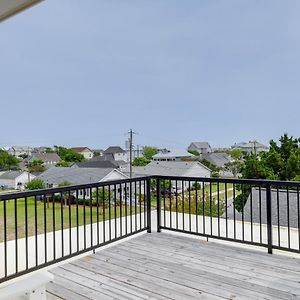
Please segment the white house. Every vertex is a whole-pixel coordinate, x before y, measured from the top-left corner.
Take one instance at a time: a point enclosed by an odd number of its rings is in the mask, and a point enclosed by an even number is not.
[[[93,158],[93,152],[87,147],[72,147],[74,148],[70,148],[74,151],[84,156],[84,158],[88,160]]]
[[[249,141],[248,143],[244,142],[234,144],[231,148],[234,149],[238,149],[244,152],[249,153],[257,153],[265,151],[269,150],[268,149],[268,147],[262,144],[255,140],[253,141]]]
[[[191,150],[199,152],[199,154],[204,154],[212,152],[212,149],[209,143],[207,142],[193,142],[189,145],[188,150]]]
[[[154,155],[153,158],[154,161],[181,161],[187,159],[193,158],[195,156],[185,150],[164,150]]]
[[[28,182],[35,178],[35,176],[25,171],[2,171],[4,172],[0,172],[0,187],[5,188],[23,190]]]
[[[103,153],[103,155],[109,159],[119,161],[127,161],[128,159],[126,151],[121,148],[122,147],[116,146],[109,146]]]
[[[47,188],[54,188],[60,186],[58,185],[64,182],[67,182],[71,185],[78,185],[85,184],[102,182],[118,180],[130,178],[120,171],[116,169],[110,168],[85,168],[63,167],[54,167],[47,170],[41,174],[37,177],[45,182]],[[90,191],[88,188],[85,192],[85,194],[88,198],[90,195]],[[79,196],[82,196],[84,191],[80,189]]]

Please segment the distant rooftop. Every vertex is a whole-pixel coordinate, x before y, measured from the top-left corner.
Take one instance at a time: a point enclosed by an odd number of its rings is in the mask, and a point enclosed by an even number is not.
[[[49,184],[55,184],[66,181],[71,183],[73,185],[78,185],[99,182],[105,178],[109,174],[115,170],[114,168],[78,168],[58,167],[54,167],[47,170],[37,177]]]
[[[193,157],[193,154],[192,154],[185,150],[181,150],[173,149],[171,150],[166,150],[168,151],[158,153],[153,156],[153,159],[164,159],[176,157],[180,158],[181,157]]]
[[[124,151],[120,146],[111,146],[107,148],[104,152],[104,154],[109,154],[122,153],[126,153],[125,149]]]

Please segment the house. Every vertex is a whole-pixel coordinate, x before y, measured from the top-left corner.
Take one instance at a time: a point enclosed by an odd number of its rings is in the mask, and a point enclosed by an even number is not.
[[[292,228],[298,228],[298,216],[299,212],[297,210],[298,204],[298,200],[299,196],[297,190],[289,190],[287,200],[287,191],[283,190],[271,189],[271,198],[275,201],[272,201],[271,210],[272,225],[277,227],[278,223],[278,210],[279,212],[279,222],[280,226],[287,227],[288,225]],[[258,188],[252,188],[252,204],[251,201],[251,193],[248,197],[245,205],[243,214],[237,210],[233,211],[233,204],[228,209],[227,214],[227,218],[232,220],[236,220],[248,222],[258,223],[267,224],[266,193],[265,189],[261,188],[261,192]],[[226,217],[226,213],[224,213],[222,217]],[[288,210],[287,202],[289,202],[289,208]]]
[[[84,156],[84,158],[88,160],[92,158],[93,158],[93,151],[92,151],[87,147],[74,147],[70,149]]]
[[[132,169],[133,173],[133,177],[151,176],[155,175],[166,176],[193,177],[201,178],[207,178],[211,177],[211,170],[207,167],[199,162],[193,161],[151,161],[148,165],[141,167],[133,167]],[[189,182],[185,181],[182,186],[182,181],[179,180],[177,183],[178,190],[182,189],[186,190],[189,186]]]
[[[196,151],[200,154],[204,154],[212,152],[212,149],[208,142],[193,142],[189,145],[188,150]]]
[[[8,151],[8,153],[16,157],[22,156],[23,155],[30,156],[32,154],[33,150],[33,148],[29,146],[12,146]]]
[[[154,155],[152,159],[155,161],[179,161],[193,158],[195,156],[185,150],[162,150],[162,151]]]
[[[67,182],[71,185],[78,185],[108,181],[119,180],[128,178],[129,177],[117,169],[109,168],[83,168],[61,167],[55,167],[47,170],[37,177],[45,182],[46,186],[49,188],[58,187],[62,182]],[[84,190],[79,190],[79,196],[83,196],[84,193],[88,198],[90,195],[90,189]]]
[[[257,153],[265,151],[269,150],[268,149],[268,147],[260,143],[255,140],[253,141],[249,141],[248,143],[244,142],[234,144],[231,148],[233,149],[237,149],[247,153]]]
[[[109,160],[114,160],[119,161],[117,160],[127,161],[128,159],[126,151],[121,148],[122,147],[116,146],[110,146],[103,152],[103,156],[104,156]]]
[[[70,167],[75,168],[112,168],[117,169],[121,171],[125,171],[128,164],[124,161],[106,160],[99,160],[101,159],[95,160],[97,159],[92,159],[92,160],[81,162],[77,162],[75,163]]]
[[[232,161],[231,157],[226,153],[216,152],[218,153],[210,153],[202,154],[200,157],[201,160],[205,160],[218,167],[222,168],[228,163]]]
[[[29,160],[29,162],[35,161],[38,160],[43,161],[44,166],[47,167],[56,165],[61,159],[57,153],[33,153]]]
[[[0,188],[24,190],[27,183],[33,179],[35,178],[35,176],[25,171],[2,171],[4,172],[0,172]]]

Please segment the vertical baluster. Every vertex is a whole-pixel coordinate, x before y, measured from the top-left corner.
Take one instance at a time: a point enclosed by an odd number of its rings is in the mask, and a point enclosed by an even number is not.
[[[8,200],[4,200],[3,203],[3,208],[4,226],[4,276],[7,277],[7,245],[7,218],[6,201]]]
[[[189,200],[188,198],[189,208],[189,232],[193,231],[192,230],[191,225],[191,191],[190,180],[188,180],[188,196]]]
[[[79,242],[80,238],[79,233],[79,214],[78,199],[79,195],[78,194],[78,190],[76,190],[76,228],[77,240],[76,238],[77,244],[77,253],[79,250],[80,245]]]
[[[86,189],[83,189],[83,213],[84,229],[84,249],[88,248],[86,246]]]
[[[289,188],[288,185],[286,189],[287,193],[287,217],[288,233],[288,247],[290,250],[290,210],[289,212],[290,208],[290,201],[289,192]]]
[[[69,191],[68,194],[68,215],[69,231],[69,254],[73,253],[72,252],[72,228],[71,209],[72,199],[71,195],[71,191]]]
[[[121,238],[123,234],[122,231],[122,222],[123,224],[122,215],[123,203],[122,194],[122,190],[123,186],[124,185],[120,184],[120,192],[119,190],[120,196],[120,236]]]
[[[262,205],[261,196],[261,186],[259,186],[259,218],[260,234],[260,242],[262,245],[262,210],[261,203]]]
[[[250,219],[251,229],[250,227],[251,233],[251,242],[253,242],[253,200],[252,185],[250,185]]]
[[[15,197],[14,201],[14,205],[15,219],[15,265],[16,273],[18,273],[18,267],[19,269],[18,262],[18,213],[17,204],[17,200]]]
[[[109,209],[109,241],[111,241],[111,189],[109,184],[108,187],[108,200],[109,198],[108,202],[109,201],[108,205]]]
[[[60,197],[61,196],[60,206],[61,214],[61,246],[62,248],[61,247],[62,258],[64,255],[64,215],[63,217],[64,211],[64,195],[61,191]]]
[[[182,222],[183,230],[185,230],[185,214],[184,209],[185,211],[184,205],[185,207],[184,203],[185,199],[184,194],[184,182],[182,179]]]
[[[135,207],[134,209],[135,219],[135,230],[136,232],[138,227],[137,226],[137,181],[135,181],[134,184],[134,192],[135,198],[133,199],[135,199],[134,203]]]
[[[210,234],[212,237],[213,233],[213,226],[212,211],[212,184],[211,181],[209,185],[210,189],[209,197],[210,199]]]
[[[102,188],[102,206],[103,218],[102,222],[103,226],[103,243],[105,243],[106,239],[106,230],[105,226],[106,221],[106,217],[105,200],[105,189],[103,185]]]
[[[242,208],[242,239],[244,242],[244,208],[246,201],[245,204],[243,199]],[[243,184],[241,186],[242,193],[245,193],[245,188]]]
[[[56,236],[55,232],[56,228],[55,215],[56,217],[55,210],[55,194],[52,193],[51,196],[52,194],[52,229],[53,245],[53,258],[55,261],[56,257]]]
[[[47,248],[47,221],[46,206],[47,196],[45,193],[43,196],[43,204],[44,220],[44,246],[45,264],[46,264],[48,259],[47,256],[47,251],[48,253]]]
[[[280,197],[279,193],[279,189],[278,184],[276,189],[277,199],[277,218],[278,234],[278,244],[279,248],[281,246],[281,242],[280,231],[281,230],[280,223],[280,208],[279,197]]]
[[[38,221],[37,204],[37,197],[35,194],[34,199],[34,223],[35,231],[34,229],[35,235],[35,266],[38,266],[39,257],[38,250]]]
[[[117,238],[117,191],[116,184],[114,184],[114,215],[115,223],[114,221],[115,231],[115,238]]]
[[[92,248],[94,244],[93,241],[93,201],[92,188],[89,189],[90,198],[89,196],[90,200],[90,237],[91,241],[90,245]]]
[[[26,270],[28,270],[28,261],[29,257],[28,248],[28,204],[27,197],[25,197],[25,203],[24,201],[25,207],[25,260]]]
[[[196,180],[195,183],[195,198],[196,204],[195,202],[196,208],[196,215],[195,213],[196,219],[196,233],[199,233],[198,222],[198,184]]]
[[[176,189],[176,196],[175,194],[176,198],[176,228],[178,231],[178,182],[176,179],[175,183]]]
[[[226,238],[228,238],[228,192],[227,187],[228,189],[227,183],[225,183],[225,216],[226,220],[225,223],[226,221],[225,225],[226,229],[225,228],[226,232]]]
[[[97,246],[99,246],[100,242],[99,236],[100,232],[99,223],[99,188],[97,185],[96,190],[96,211],[97,217],[96,215],[97,225]]]
[[[220,193],[219,182],[217,182],[217,203],[218,215],[217,213],[218,219],[218,236],[220,236]]]
[[[202,181],[202,213],[203,221],[202,219],[203,223],[203,234],[206,234],[206,232],[205,228],[206,224],[205,224],[206,222],[205,217],[206,219],[205,215],[206,217],[205,210],[205,200],[206,202],[205,195],[205,183],[206,182]]]
[[[234,223],[234,239],[236,239],[236,217],[235,204],[236,192],[235,187],[235,183],[233,183],[233,207]]]

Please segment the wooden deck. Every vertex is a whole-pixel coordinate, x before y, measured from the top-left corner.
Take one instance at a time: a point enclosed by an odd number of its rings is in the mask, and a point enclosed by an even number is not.
[[[55,275],[55,280],[48,285],[47,290],[48,299],[172,299],[300,299],[300,259],[288,256],[275,254],[271,255],[266,253],[266,249],[259,250],[222,244],[216,242],[190,238],[186,235],[177,236],[163,232],[161,233],[144,234],[133,239],[128,240],[96,253],[55,268],[49,271]]]

